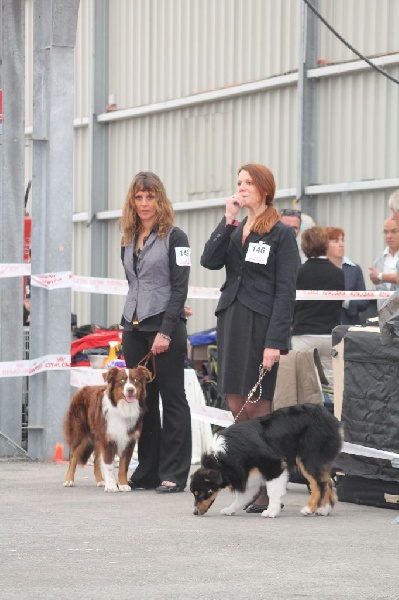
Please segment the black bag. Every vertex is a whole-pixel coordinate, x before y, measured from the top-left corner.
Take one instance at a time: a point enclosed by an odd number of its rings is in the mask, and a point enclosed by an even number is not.
[[[399,482],[395,481],[387,481],[379,479],[372,479],[355,476],[341,475],[336,475],[336,490],[339,501],[390,509],[399,510]]]

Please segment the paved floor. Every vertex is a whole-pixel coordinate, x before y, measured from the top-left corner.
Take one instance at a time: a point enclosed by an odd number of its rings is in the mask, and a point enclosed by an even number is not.
[[[330,517],[302,517],[298,511],[307,501],[306,486],[289,484],[283,512],[277,519],[271,520],[244,513],[235,517],[224,517],[219,512],[229,501],[230,492],[223,491],[205,517],[193,517],[191,493],[187,492],[166,497],[150,491],[113,494],[107,494],[95,486],[91,467],[80,468],[77,473],[77,486],[65,489],[62,485],[67,466],[61,463],[0,460],[0,597],[5,600],[45,599],[114,600],[121,598],[143,600],[189,600],[298,599],[393,600],[399,599],[399,524],[392,523],[399,515],[399,511],[339,503]]]

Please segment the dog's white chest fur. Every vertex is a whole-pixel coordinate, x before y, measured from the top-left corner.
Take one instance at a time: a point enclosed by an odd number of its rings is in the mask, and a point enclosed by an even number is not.
[[[132,403],[128,403],[123,400],[118,402],[117,406],[113,406],[107,395],[103,396],[102,406],[103,414],[107,423],[107,434],[108,438],[117,444],[117,453],[121,454],[125,448],[129,441],[128,431],[134,428],[140,415],[140,410],[139,403],[136,399]]]

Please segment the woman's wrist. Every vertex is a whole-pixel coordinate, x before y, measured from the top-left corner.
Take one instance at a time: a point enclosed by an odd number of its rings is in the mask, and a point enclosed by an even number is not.
[[[171,337],[166,334],[159,332],[158,332],[160,336],[169,341],[170,343],[171,341]]]
[[[225,217],[227,226],[228,225],[237,225],[238,223],[234,216],[228,215],[226,212]]]

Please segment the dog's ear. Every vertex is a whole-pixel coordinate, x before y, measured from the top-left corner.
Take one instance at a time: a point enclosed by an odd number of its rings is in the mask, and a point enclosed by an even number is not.
[[[139,373],[139,378],[146,381],[151,381],[152,377],[152,375],[150,371],[145,367],[140,365],[140,366],[137,367],[138,375]]]
[[[109,382],[115,379],[116,376],[119,370],[118,367],[114,367],[103,373],[103,377],[105,382]]]
[[[220,472],[220,471],[213,469],[209,469],[207,474],[204,479],[204,480],[217,488],[218,488],[222,487],[223,483],[223,478]]]
[[[218,469],[208,468],[203,466],[196,471],[193,476],[197,475],[201,478],[204,483],[209,487],[213,489],[215,488],[218,489],[223,486],[223,477]]]

